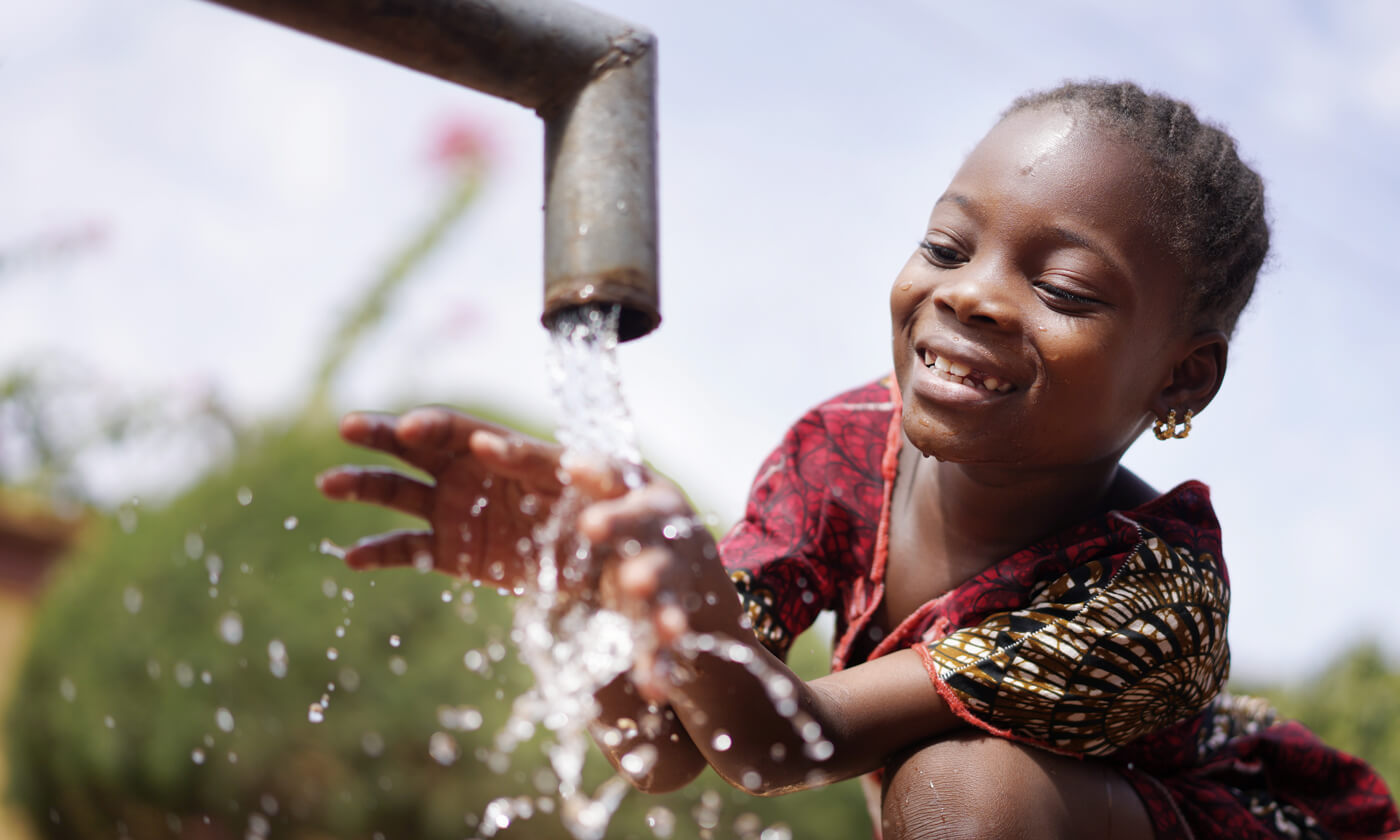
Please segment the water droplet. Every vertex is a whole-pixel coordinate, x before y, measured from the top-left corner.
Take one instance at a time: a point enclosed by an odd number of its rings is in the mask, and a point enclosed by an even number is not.
[[[401,640],[399,636],[395,634],[389,637],[389,642],[390,646],[394,648],[398,648],[401,644]]]
[[[110,715],[106,715],[108,716],[104,716],[103,722],[105,727],[109,729],[114,729],[116,725],[114,717]]]
[[[210,584],[215,585],[219,583],[223,567],[222,558],[216,554],[210,554],[205,559],[205,565],[208,575]]]
[[[337,660],[339,655],[338,650],[334,647],[329,647],[326,652],[327,659],[333,661]]]
[[[187,556],[192,560],[197,560],[204,554],[204,541],[201,535],[195,532],[190,532],[186,534],[184,541],[184,548]]]
[[[362,735],[361,742],[361,747],[365,754],[371,757],[378,757],[382,754],[385,747],[385,743],[383,737],[378,733],[374,731],[367,731]]]
[[[532,493],[526,493],[521,497],[519,505],[520,511],[528,516],[534,516],[538,511],[538,498]]]
[[[269,661],[269,668],[274,677],[280,679],[286,677],[288,662],[287,651],[284,643],[278,639],[273,639],[268,643],[267,650]]]
[[[646,812],[645,819],[647,825],[656,837],[664,840],[671,837],[674,831],[676,821],[674,814],[668,809],[659,805],[653,807]]]
[[[227,733],[233,731],[235,724],[234,716],[227,708],[219,707],[215,713],[215,722],[219,729]]]
[[[177,684],[184,688],[188,688],[194,683],[194,673],[192,668],[188,663],[182,662],[178,662],[175,666],[174,674]]]
[[[200,680],[203,684],[208,685],[212,684],[212,674],[207,670],[205,670],[200,673]]]
[[[118,509],[117,516],[119,526],[123,532],[129,534],[134,532],[138,525],[138,513],[136,508],[140,504],[137,499],[133,498],[130,502]]]
[[[283,527],[289,531],[295,529],[297,526],[299,521],[296,516],[292,515],[293,516],[287,516],[283,521]]]
[[[342,667],[338,674],[338,679],[341,686],[348,692],[352,693],[358,690],[360,683],[359,673],[355,669],[348,667]]]
[[[474,672],[480,672],[485,667],[486,659],[480,650],[470,650],[464,655],[463,662],[466,668]]]
[[[787,750],[785,745],[781,743],[775,743],[770,747],[769,754],[771,759],[775,762],[780,762],[785,758]]]
[[[658,750],[650,744],[643,744],[622,757],[619,763],[623,771],[634,777],[642,777],[653,768],[658,758]]]
[[[578,234],[582,236],[586,235],[589,231],[589,226],[587,222],[581,223],[578,227]]]
[[[425,574],[431,572],[434,567],[434,562],[432,553],[427,551],[419,551],[413,554],[412,563],[413,567],[420,573]]]
[[[199,748],[194,748],[191,753],[191,760],[197,765],[202,765],[205,760],[205,754],[203,749]]]
[[[449,766],[457,761],[460,756],[460,747],[454,738],[446,732],[436,732],[430,737],[428,750],[431,757],[441,765]]]
[[[236,645],[242,642],[244,631],[241,616],[236,612],[231,611],[223,614],[219,620],[218,627],[218,632],[221,639],[228,644]]]
[[[324,721],[324,708],[322,704],[318,703],[313,703],[309,705],[308,714],[308,721],[316,725]]]
[[[713,736],[711,744],[714,749],[721,752],[726,751],[732,747],[732,739],[728,732],[722,729],[716,731]]]
[[[238,503],[242,506],[247,506],[253,501],[253,493],[250,488],[243,486],[238,488],[236,495]]]
[[[321,585],[321,589],[326,598],[334,598],[338,595],[339,587],[336,581],[332,578],[324,578]]]
[[[338,638],[344,638],[347,629],[343,626],[337,626],[334,631],[334,635]]]
[[[391,672],[398,676],[402,676],[407,671],[407,664],[403,657],[399,656],[394,656],[390,658],[388,665]]]
[[[127,586],[123,592],[123,604],[125,608],[129,613],[134,614],[138,613],[142,607],[143,597],[141,590],[134,586]]]
[[[76,688],[74,683],[67,677],[63,677],[59,683],[59,688],[60,694],[64,700],[71,703],[76,699]]]
[[[792,834],[790,829],[784,823],[776,823],[763,831],[760,835],[760,840],[792,840]]]
[[[439,706],[438,711],[438,722],[445,729],[460,731],[475,731],[483,725],[483,717],[480,711],[470,706]]]
[[[318,545],[318,553],[344,560],[346,553],[346,549],[340,546],[328,538],[323,538]]]

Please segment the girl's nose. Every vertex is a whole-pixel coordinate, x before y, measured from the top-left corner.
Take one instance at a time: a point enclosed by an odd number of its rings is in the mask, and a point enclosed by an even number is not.
[[[1012,278],[1013,272],[1003,266],[989,262],[983,264],[969,263],[954,271],[945,272],[933,292],[932,299],[936,306],[951,313],[961,322],[971,325],[1011,329],[1020,321],[1015,292],[1017,286]]]

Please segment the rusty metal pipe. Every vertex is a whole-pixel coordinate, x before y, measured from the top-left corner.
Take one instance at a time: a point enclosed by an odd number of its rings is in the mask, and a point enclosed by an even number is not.
[[[625,341],[648,333],[659,324],[656,163],[655,37],[644,29],[563,0],[211,0],[218,3],[534,109],[545,122],[545,287],[542,319],[547,325],[558,311],[586,303],[617,303],[623,307],[619,336]]]

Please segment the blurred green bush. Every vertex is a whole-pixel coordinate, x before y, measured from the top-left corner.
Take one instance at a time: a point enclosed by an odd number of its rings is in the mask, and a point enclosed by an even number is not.
[[[1303,682],[1272,686],[1252,684],[1240,687],[1240,693],[1257,694],[1268,698],[1284,717],[1300,720],[1332,746],[1364,759],[1376,769],[1394,792],[1400,776],[1400,688],[1400,672],[1375,642],[1362,642],[1341,654],[1328,668]]]
[[[378,460],[337,441],[328,423],[314,430],[306,423],[266,433],[232,465],[159,510],[125,507],[68,563],[46,594],[8,719],[13,791],[43,836],[59,840],[128,837],[322,837],[396,840],[468,837],[488,802],[497,797],[540,797],[551,788],[539,740],[520,747],[506,773],[493,773],[482,760],[514,699],[530,683],[509,642],[510,604],[493,591],[410,570],[352,573],[318,548],[323,537],[345,545],[364,535],[413,524],[387,511],[327,502],[315,492],[312,476],[330,464]],[[684,791],[665,797],[629,796],[613,823],[610,837],[653,837],[644,814],[659,805],[676,815],[674,838],[700,837],[694,812],[721,837],[753,836],[775,823],[785,823],[795,837],[867,835],[870,827],[855,783],[776,799],[754,799],[708,775]],[[539,813],[497,836],[566,837],[555,815]],[[825,672],[825,651],[809,637],[799,642],[796,665],[810,674]],[[480,712],[481,726],[464,732],[456,711],[465,706]],[[596,786],[611,772],[595,753],[585,782]],[[325,695],[329,700],[321,723],[311,722],[309,709]]]

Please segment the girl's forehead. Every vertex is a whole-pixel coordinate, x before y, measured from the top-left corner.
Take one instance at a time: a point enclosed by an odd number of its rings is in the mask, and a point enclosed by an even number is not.
[[[1124,234],[1150,224],[1153,216],[1150,197],[1155,191],[1156,172],[1144,151],[1101,126],[1092,117],[1057,107],[1041,107],[1013,113],[995,125],[970,153],[949,186],[948,195],[957,195],[964,206],[981,202],[1003,205],[1009,202],[1029,205],[1041,213],[1079,217],[1085,223],[1104,224]]]

